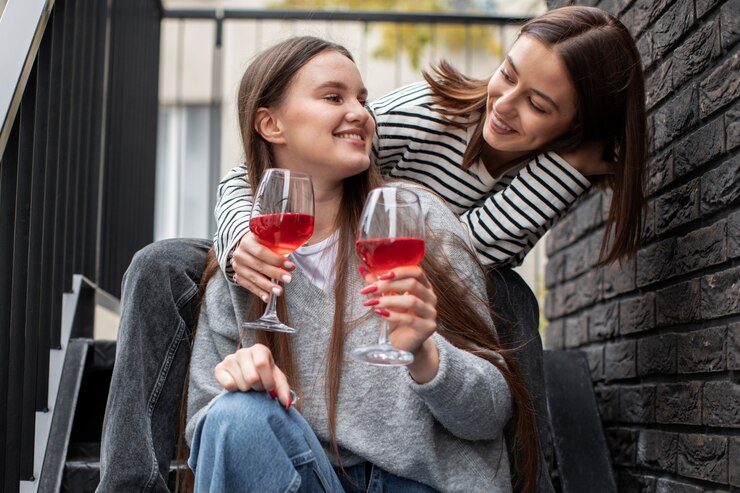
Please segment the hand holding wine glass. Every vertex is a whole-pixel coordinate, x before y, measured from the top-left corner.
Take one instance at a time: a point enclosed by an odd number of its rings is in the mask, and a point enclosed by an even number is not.
[[[250,220],[250,229],[260,242],[276,253],[286,256],[305,243],[313,235],[314,219],[314,204],[311,177],[305,174],[284,169],[272,168],[265,171],[256,194]],[[294,333],[295,329],[284,324],[277,317],[274,294],[269,299],[265,312],[259,320],[244,323],[242,328]],[[272,283],[278,283],[273,278]]]
[[[434,321],[436,300],[425,276],[418,266],[424,256],[424,221],[418,197],[412,192],[391,187],[384,187],[372,191],[369,195],[362,213],[357,235],[356,250],[360,259],[380,281],[363,289],[360,294],[369,294],[379,291],[393,296],[393,300],[382,298],[374,298],[365,302],[365,306],[374,306],[376,313],[382,317],[379,340],[376,345],[358,348],[351,352],[353,357],[365,362],[378,365],[408,365],[415,360],[411,352],[392,346],[389,339],[389,319],[394,318],[394,325],[403,325],[404,319],[411,323],[410,319],[416,318],[413,314],[418,310],[421,314],[420,320]],[[396,269],[401,274],[397,280],[392,269]],[[393,315],[386,308],[395,308]],[[405,276],[402,267],[409,268]]]

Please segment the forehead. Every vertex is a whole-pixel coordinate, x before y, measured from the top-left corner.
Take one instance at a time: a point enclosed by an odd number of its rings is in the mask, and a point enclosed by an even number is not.
[[[359,91],[364,89],[364,84],[358,69],[354,62],[344,55],[335,51],[326,51],[317,55],[311,59],[299,70],[294,79],[293,83],[305,86],[318,86],[328,81],[333,81],[340,82],[348,86],[349,89]]]
[[[510,50],[508,55],[515,66],[519,78],[529,86],[546,94],[560,104],[570,102],[575,105],[575,90],[569,73],[560,55],[551,47],[534,37],[524,34],[519,37]]]

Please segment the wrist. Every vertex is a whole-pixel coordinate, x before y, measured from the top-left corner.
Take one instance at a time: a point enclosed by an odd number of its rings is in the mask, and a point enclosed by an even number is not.
[[[414,358],[414,362],[408,365],[408,370],[413,380],[419,384],[425,384],[432,380],[436,375],[439,368],[439,353],[437,345],[433,338],[427,338],[419,349],[413,353]]]

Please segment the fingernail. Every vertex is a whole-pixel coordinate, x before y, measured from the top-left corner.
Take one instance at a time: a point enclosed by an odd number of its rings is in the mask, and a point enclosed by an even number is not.
[[[296,267],[295,266],[292,262],[286,261],[282,264],[285,269],[292,270]]]
[[[363,288],[360,292],[360,294],[370,294],[376,292],[378,289],[377,285],[373,284]]]
[[[276,286],[272,288],[271,292],[277,296],[280,296],[282,292],[282,290],[280,287]]]
[[[395,277],[395,273],[391,271],[392,272],[388,272],[378,277],[379,280],[390,280],[394,278]]]
[[[286,274],[281,277],[281,278],[283,282],[287,284],[291,282],[293,277],[287,274]]]
[[[361,265],[356,268],[361,276],[364,277],[370,273],[370,271]]]
[[[389,317],[390,316],[390,312],[386,310],[382,309],[374,309],[374,312],[381,316],[385,317]]]
[[[293,400],[292,395],[290,395],[288,399],[288,402],[286,406],[286,411],[289,410],[289,409],[291,405]]]
[[[273,400],[277,398],[278,396],[278,395],[275,389],[273,389],[268,392],[268,393]]]
[[[367,300],[364,302],[363,303],[364,306],[374,306],[378,304],[379,304],[379,298],[373,298],[368,300]]]
[[[261,297],[262,301],[265,303],[267,303],[269,300],[269,295],[267,294],[263,294]]]
[[[233,282],[236,283],[237,283],[237,276],[235,273],[232,277]]]

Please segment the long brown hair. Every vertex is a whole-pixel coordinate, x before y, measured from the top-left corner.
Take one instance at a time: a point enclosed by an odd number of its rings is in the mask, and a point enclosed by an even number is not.
[[[635,255],[639,247],[645,201],[643,188],[644,164],[647,156],[644,76],[637,48],[628,30],[617,18],[598,8],[581,6],[568,6],[552,10],[524,24],[518,34],[531,36],[551,47],[563,61],[569,73],[577,95],[577,112],[574,124],[567,132],[537,151],[574,149],[587,139],[601,140],[608,143],[605,155],[609,160],[616,154],[616,175],[591,180],[598,184],[610,187],[613,191],[600,254],[600,264],[624,260]],[[474,115],[471,123],[476,129],[463,157],[463,168],[469,167],[480,158],[486,144],[482,136],[485,114],[488,81],[467,77],[444,61],[423,74],[444,110],[439,111],[448,116]]]
[[[428,255],[421,264],[438,296],[438,310],[439,333],[456,346],[484,358],[500,369],[508,384],[513,397],[517,452],[515,459],[524,491],[534,491],[538,471],[539,447],[533,410],[525,383],[514,362],[500,347],[494,332],[487,329],[486,319],[476,311],[475,306],[488,306],[485,300],[473,300],[448,259]],[[239,119],[249,177],[250,186],[255,190],[265,170],[274,165],[270,146],[255,129],[255,115],[257,108],[278,105],[298,70],[315,56],[326,51],[335,51],[353,59],[343,47],[312,37],[299,37],[285,41],[261,53],[250,65],[243,76],[239,92]],[[336,304],[328,353],[329,359],[325,383],[331,445],[337,457],[336,426],[337,403],[342,374],[344,347],[348,326],[345,316],[345,305],[350,295],[347,291],[348,277],[354,274],[357,263],[353,250],[354,240],[365,198],[370,190],[383,184],[377,168],[371,165],[368,170],[345,180],[341,205],[334,223],[339,235],[334,287]],[[289,336],[258,330],[257,339],[272,350],[275,362],[285,373],[293,389],[300,394],[300,387]],[[455,241],[464,246],[460,239],[444,237],[432,231],[428,234],[429,251],[440,251],[438,245],[444,241]],[[249,315],[258,318],[264,306],[257,297],[252,297]],[[277,302],[281,320],[288,322],[283,296]],[[209,274],[214,275],[215,256],[211,255]],[[472,259],[476,259],[474,252],[465,247]]]

